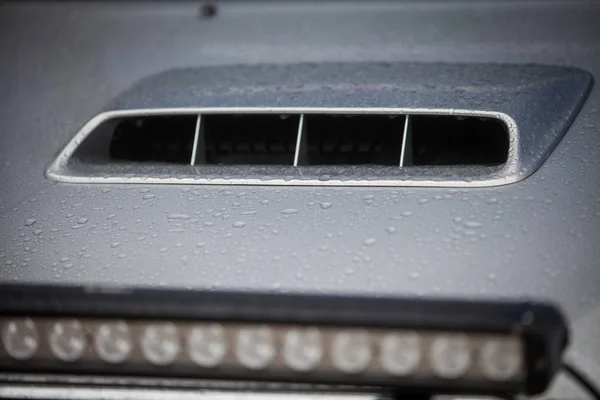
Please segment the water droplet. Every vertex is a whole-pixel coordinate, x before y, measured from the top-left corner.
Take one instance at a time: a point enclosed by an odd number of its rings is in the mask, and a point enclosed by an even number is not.
[[[245,212],[240,212],[240,215],[253,215],[257,214],[257,211],[243,211]]]
[[[474,229],[482,227],[482,223],[475,221],[466,221],[462,224],[467,228],[469,228]]]
[[[171,214],[166,218],[173,220],[186,220],[190,218],[188,215],[184,214],[173,213],[175,214]]]
[[[389,227],[385,230],[390,234],[395,234],[397,230],[396,229],[395,227]]]
[[[32,218],[25,220],[25,226],[33,226],[31,225],[35,224],[36,220]]]
[[[82,225],[88,222],[88,218],[81,218],[77,220],[77,223],[81,225]]]
[[[410,272],[409,274],[409,278],[413,280],[415,280],[419,278],[420,277],[420,273],[415,271],[414,272]]]
[[[121,244],[118,242],[113,242],[111,245],[112,248],[116,248]]]
[[[494,273],[489,273],[488,276],[487,276],[489,280],[495,280],[497,277],[498,276]]]
[[[288,215],[295,214],[299,211],[297,209],[289,208],[288,209],[284,209],[282,212],[282,213]]]
[[[42,230],[41,229],[37,229],[33,231],[33,234],[37,236],[39,236],[42,232]]]
[[[423,205],[427,203],[428,201],[428,199],[424,198],[422,198],[418,200],[418,204],[421,205]]]
[[[269,204],[269,200],[263,199],[265,200],[261,200],[260,203],[260,204],[265,205]]]
[[[246,226],[246,223],[242,221],[237,221],[232,224],[232,226],[235,228],[242,228]]]
[[[375,238],[368,238],[364,240],[363,243],[366,246],[373,246],[377,242]]]
[[[145,200],[152,199],[156,197],[156,195],[152,194],[148,193],[150,194],[146,194],[141,197]]]
[[[328,208],[332,207],[332,203],[328,202],[321,202],[320,205],[321,208],[324,209],[330,209]]]
[[[69,261],[71,259],[68,257],[63,257],[59,259],[59,261],[64,263]]]

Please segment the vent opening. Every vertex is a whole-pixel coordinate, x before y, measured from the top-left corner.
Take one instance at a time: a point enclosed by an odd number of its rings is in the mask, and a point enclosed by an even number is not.
[[[452,178],[483,180],[501,171],[508,159],[511,144],[510,117],[484,112],[449,111],[421,110],[412,115],[409,110],[366,110],[342,109],[338,112],[325,110],[297,109],[266,110],[237,109],[229,114],[217,109],[195,109],[185,113],[180,110],[113,112],[96,118],[83,128],[77,141],[72,141],[72,152],[66,159],[65,167],[83,177],[102,175],[115,179],[168,180],[172,177],[178,182],[245,182],[252,178],[256,183],[277,181],[281,184],[314,180],[315,184],[335,179],[340,183],[359,180],[371,185],[410,180],[416,185],[419,177],[428,182],[447,181]],[[447,167],[442,172],[437,166]]]
[[[198,146],[194,164],[236,164],[259,165],[293,165],[300,115],[246,115],[203,115],[198,141]]]
[[[442,166],[465,165],[498,166],[506,162],[509,150],[509,137],[506,125],[496,118],[467,116],[411,115],[384,114],[372,115],[316,114],[207,114],[198,115],[144,116],[122,118],[108,125],[113,126],[109,149],[109,158],[117,161],[178,164],[245,165],[346,166],[371,165],[407,167],[414,166]]]
[[[196,124],[197,116],[193,115],[183,115],[181,116],[151,116],[132,118],[124,118],[115,125],[110,144],[109,153],[111,159],[132,162],[145,162],[179,164],[189,164],[194,140],[194,128]]]
[[[506,125],[497,119],[490,118],[418,115],[410,117],[410,121],[407,140],[407,153],[411,153],[406,157],[405,166],[412,165],[418,166],[485,165],[491,166],[505,163],[508,157],[509,147],[509,138]]]
[[[306,145],[301,150],[301,160],[300,165],[382,165],[399,166],[404,122],[404,116],[396,115],[304,115],[302,143]]]

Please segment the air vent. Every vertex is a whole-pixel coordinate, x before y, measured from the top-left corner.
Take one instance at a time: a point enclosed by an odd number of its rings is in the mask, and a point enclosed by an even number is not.
[[[490,64],[403,63],[335,63],[199,67],[167,70],[144,78],[110,100],[105,111],[84,125],[46,170],[47,178],[68,183],[268,185],[480,187],[504,185],[525,179],[542,166],[576,117],[593,84],[592,76],[587,71],[554,66]]]
[[[164,109],[106,112],[87,123],[47,170],[47,176],[58,181],[78,183],[145,183],[311,185],[412,186],[488,186],[487,178],[500,182],[503,171],[514,166],[514,149],[518,142],[516,124],[507,114],[480,111],[421,109],[384,109],[238,108],[232,109],[205,108],[201,109]]]
[[[307,166],[393,166],[399,168],[409,168],[419,166],[498,166],[507,162],[509,146],[509,133],[507,125],[497,118],[489,116],[405,114],[383,113],[320,113],[282,114],[273,113],[223,114],[206,114],[193,115],[145,115],[120,117],[104,123],[97,134],[111,136],[108,154],[94,154],[88,158],[113,163],[134,163],[186,165],[198,166],[203,165],[293,166],[300,168]],[[101,146],[83,146],[86,152],[103,151]]]

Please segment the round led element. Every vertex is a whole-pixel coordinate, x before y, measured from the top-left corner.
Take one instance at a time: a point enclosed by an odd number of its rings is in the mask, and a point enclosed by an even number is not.
[[[73,362],[77,360],[82,356],[86,346],[86,339],[84,330],[81,324],[77,319],[70,320],[58,321],[52,324],[48,332],[48,340],[49,346],[53,354],[60,360],[67,362]]]
[[[492,380],[499,381],[505,381],[509,380],[517,375],[521,369],[522,365],[522,349],[518,340],[512,339],[489,339],[483,343],[479,357],[480,366],[485,377]]]
[[[94,344],[96,352],[103,361],[111,363],[122,363],[128,358],[133,348],[130,331],[128,325],[123,321],[118,321],[116,322],[104,323],[99,326],[96,332]]]
[[[381,346],[380,361],[383,368],[388,372],[394,375],[401,376],[408,375],[416,370],[421,360],[421,349],[419,336],[414,332],[390,333],[382,337]]]
[[[242,365],[253,370],[265,369],[275,356],[275,348],[273,335],[269,326],[256,326],[254,327],[241,328],[237,334],[236,343],[236,354],[237,358]]]
[[[191,360],[198,365],[204,367],[214,367],[220,364],[227,350],[227,345],[223,328],[220,324],[212,323],[214,324],[198,325],[191,328],[189,332],[187,342],[188,354]]]
[[[333,339],[331,354],[331,359],[335,367],[346,373],[358,373],[364,371],[368,366],[371,360],[372,354],[370,338],[367,332],[362,330],[354,330],[350,331],[343,331],[336,334]]]
[[[429,359],[433,372],[439,377],[449,379],[454,379],[459,377],[466,373],[471,364],[472,355],[471,348],[468,337],[458,334],[451,334],[447,335],[441,335],[432,341],[429,355]]]
[[[140,339],[140,344],[142,352],[146,359],[152,363],[158,365],[167,365],[173,362],[178,354],[180,349],[179,335],[176,326],[170,323],[164,323],[160,324],[152,324],[145,327]]]
[[[283,349],[283,357],[286,364],[293,370],[304,372],[314,369],[321,359],[323,352],[321,334],[317,328],[298,328],[287,331],[285,335]]]
[[[15,319],[7,322],[2,329],[2,343],[8,355],[17,360],[27,360],[31,358],[39,347],[39,339],[36,327],[34,323],[31,319]]]

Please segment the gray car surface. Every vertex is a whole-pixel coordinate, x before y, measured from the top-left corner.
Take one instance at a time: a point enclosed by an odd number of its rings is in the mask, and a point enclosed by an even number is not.
[[[486,188],[241,186],[235,185],[69,184],[46,179],[45,169],[81,127],[134,84],[148,76],[176,68],[264,64],[398,62],[543,64],[574,67],[596,75],[600,69],[600,4],[586,1],[404,1],[396,2],[333,3],[279,2],[223,2],[213,19],[198,18],[198,3],[9,3],[0,5],[0,276],[1,282],[153,286],[196,289],[377,294],[480,298],[531,298],[555,301],[566,311],[573,334],[567,357],[600,383],[600,130],[600,89],[595,85],[565,135],[538,170],[519,182]],[[586,398],[583,392],[561,376],[549,396],[563,398]]]

